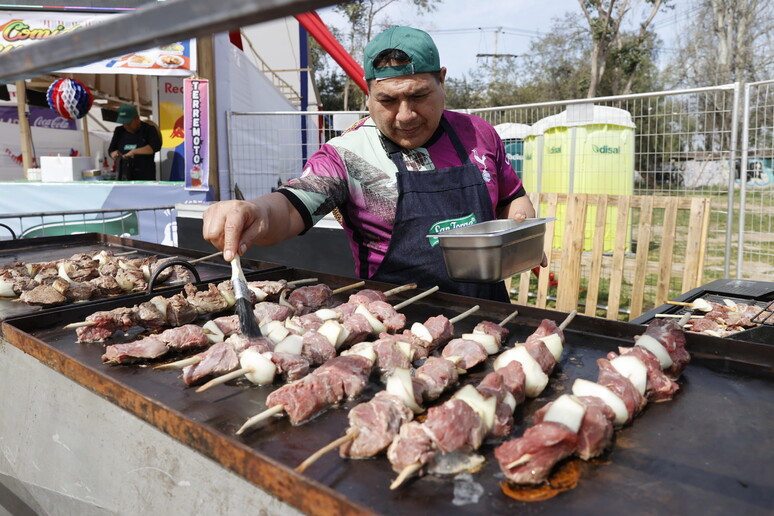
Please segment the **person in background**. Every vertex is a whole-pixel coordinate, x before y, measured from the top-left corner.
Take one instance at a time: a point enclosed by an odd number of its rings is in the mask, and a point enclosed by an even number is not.
[[[155,153],[161,150],[161,139],[158,129],[151,124],[141,121],[136,108],[128,103],[119,107],[116,122],[121,125],[115,129],[108,151],[110,157],[118,162],[119,179],[152,181],[156,180],[156,168],[154,160]]]
[[[330,211],[337,209],[354,257],[357,276],[395,284],[415,282],[424,289],[438,284],[442,291],[509,302],[504,283],[484,284],[453,281],[447,274],[440,248],[426,236],[456,227],[501,218],[523,220],[536,214],[494,128],[480,117],[444,110],[446,68],[441,67],[438,51],[431,37],[418,29],[396,26],[376,36],[365,48],[364,67],[368,90],[367,106],[370,116],[359,121],[343,134],[327,142],[308,161],[302,174],[274,192],[250,201],[223,201],[210,206],[204,214],[203,236],[224,252],[226,261],[253,245],[269,246],[305,232]]]

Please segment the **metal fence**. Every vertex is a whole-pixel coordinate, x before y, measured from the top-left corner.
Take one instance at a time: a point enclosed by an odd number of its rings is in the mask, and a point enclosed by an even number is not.
[[[564,191],[583,193],[627,193],[639,195],[710,197],[712,205],[703,282],[728,277],[774,281],[774,245],[770,237],[774,213],[772,157],[774,150],[772,126],[774,119],[774,80],[741,86],[737,83],[708,88],[667,91],[611,97],[467,110],[501,129],[524,131],[512,140],[519,144],[512,154],[513,162],[531,191]],[[233,196],[235,185],[247,197],[257,196],[301,173],[305,159],[321,145],[366,112],[230,113],[228,126]],[[564,162],[549,153],[564,145],[571,150]],[[542,152],[536,156],[538,134],[542,137]],[[601,158],[617,157],[605,166]],[[564,174],[564,179],[550,176],[558,171]],[[598,120],[597,110],[605,116]]]
[[[0,214],[0,240],[25,239],[39,237],[70,235],[94,232],[173,246],[177,245],[176,211],[173,205],[143,208],[126,208],[95,210]]]

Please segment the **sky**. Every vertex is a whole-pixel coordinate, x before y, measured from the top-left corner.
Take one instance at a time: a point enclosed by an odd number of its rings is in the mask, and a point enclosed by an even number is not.
[[[459,79],[491,64],[490,58],[476,56],[480,54],[504,54],[523,55],[529,52],[529,43],[551,31],[554,19],[562,19],[567,11],[581,17],[582,13],[577,0],[443,0],[433,14],[417,17],[414,9],[404,7],[389,10],[390,21],[396,24],[411,25],[429,32],[438,46],[442,65],[447,67],[449,78]],[[667,13],[659,13],[652,24],[665,42],[665,51],[662,57],[667,58],[674,52],[674,42],[677,32],[691,14],[694,0],[673,0],[677,7]],[[344,29],[344,20],[329,7],[317,11],[327,24]]]

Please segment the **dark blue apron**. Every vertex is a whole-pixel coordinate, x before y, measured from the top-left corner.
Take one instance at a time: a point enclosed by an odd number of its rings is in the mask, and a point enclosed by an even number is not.
[[[446,270],[440,245],[431,246],[427,236],[433,226],[442,221],[455,220],[472,220],[471,214],[477,223],[495,219],[487,189],[478,166],[470,161],[463,145],[451,126],[445,119],[441,117],[441,126],[449,137],[461,161],[461,166],[425,171],[408,171],[399,148],[386,138],[382,139],[392,160],[398,168],[397,176],[398,198],[394,226],[390,243],[384,259],[371,279],[396,284],[415,282],[422,288],[428,288],[438,285],[441,291],[468,296],[509,302],[509,297],[503,282],[493,284],[460,282],[451,279]]]

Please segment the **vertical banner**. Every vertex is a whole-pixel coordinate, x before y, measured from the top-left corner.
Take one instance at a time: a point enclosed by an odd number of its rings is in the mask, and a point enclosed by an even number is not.
[[[208,190],[209,154],[208,150],[209,142],[208,136],[209,124],[209,94],[208,81],[203,79],[184,79],[184,122],[185,134],[184,138],[185,154],[185,189],[190,190]]]

